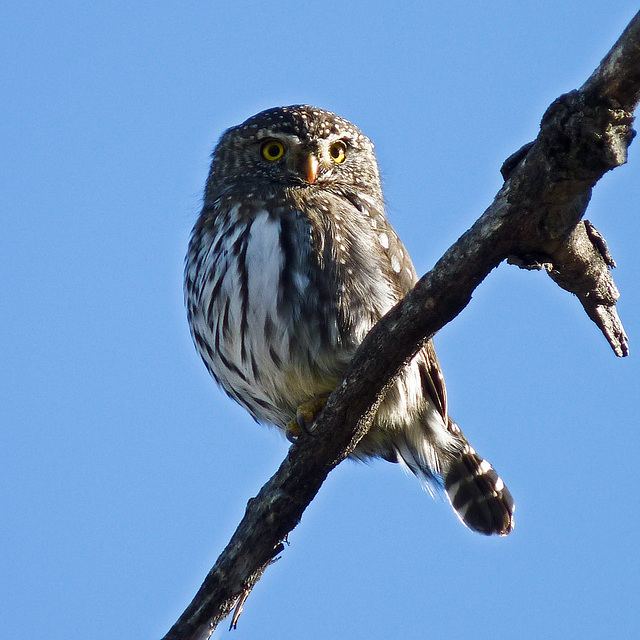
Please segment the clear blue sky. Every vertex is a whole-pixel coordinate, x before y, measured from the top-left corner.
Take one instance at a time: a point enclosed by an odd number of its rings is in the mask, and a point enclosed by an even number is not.
[[[391,219],[423,274],[488,205],[501,183],[499,167],[507,156],[536,135],[540,117],[553,98],[582,84],[637,10],[637,2],[295,2],[6,2],[0,10],[0,210],[0,638],[155,639],[163,635],[186,606],[242,516],[245,505],[276,469],[288,446],[274,431],[258,426],[215,387],[191,345],[182,300],[182,264],[189,233],[198,211],[211,150],[222,130],[269,106],[305,102],[335,111],[358,125],[376,142]],[[631,339],[631,357],[619,361],[573,298],[544,276],[503,265],[481,285],[468,308],[435,339],[448,384],[451,412],[475,446],[498,469],[517,501],[516,529],[508,539],[486,539],[463,528],[446,504],[433,500],[395,465],[345,463],[334,471],[290,538],[291,544],[250,595],[236,632],[221,626],[214,637],[300,639],[631,638],[636,629],[640,573],[639,420],[640,340],[640,142],[635,141],[628,165],[606,176],[596,188],[588,216],[606,236],[618,264],[619,310]]]

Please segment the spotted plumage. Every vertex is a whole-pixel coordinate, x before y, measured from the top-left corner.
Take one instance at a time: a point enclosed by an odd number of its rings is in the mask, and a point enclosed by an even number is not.
[[[307,105],[269,109],[226,131],[216,147],[205,191],[204,206],[192,233],[185,269],[185,297],[192,337],[209,371],[229,396],[245,407],[257,421],[287,429],[301,405],[327,394],[339,383],[354,352],[377,320],[399,301],[416,282],[417,275],[405,248],[386,218],[377,163],[371,141],[352,124],[334,114]],[[443,486],[460,519],[471,528],[485,534],[508,534],[513,526],[513,499],[494,469],[471,448],[458,426],[449,417],[444,379],[430,341],[403,371],[382,402],[370,431],[352,454],[361,459],[376,457],[399,463],[432,486]]]

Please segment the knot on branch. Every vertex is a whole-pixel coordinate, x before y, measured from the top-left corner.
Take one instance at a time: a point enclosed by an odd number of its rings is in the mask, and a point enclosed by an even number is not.
[[[592,185],[606,172],[627,162],[627,148],[636,134],[632,127],[633,115],[613,104],[607,103],[587,92],[575,90],[561,96],[552,103],[541,120],[541,130],[545,135],[540,138],[545,141],[543,149],[550,160],[554,161],[554,170],[571,176],[572,180],[580,177]]]

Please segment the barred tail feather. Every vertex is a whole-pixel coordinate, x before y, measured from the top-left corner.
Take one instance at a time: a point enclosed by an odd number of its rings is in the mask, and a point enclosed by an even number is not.
[[[439,465],[431,465],[411,447],[401,446],[396,447],[396,461],[403,467],[420,479],[434,497],[443,490],[459,518],[467,527],[477,532],[487,535],[497,534],[503,536],[509,534],[514,526],[514,501],[509,491],[490,463],[479,455],[466,443],[464,449],[446,463],[442,460],[447,470],[441,471]]]
[[[509,491],[490,463],[478,455],[467,443],[459,456],[450,462],[444,478],[444,483],[448,498],[461,521],[471,529],[487,535],[496,534],[504,536],[510,533],[514,526],[514,501]]]

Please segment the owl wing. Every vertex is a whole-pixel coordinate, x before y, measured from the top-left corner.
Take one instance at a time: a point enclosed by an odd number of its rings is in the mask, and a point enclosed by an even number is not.
[[[391,225],[385,219],[385,233],[388,238],[388,247],[385,253],[387,258],[390,276],[398,289],[398,299],[402,298],[414,287],[418,280],[418,276],[408,252]],[[448,412],[447,393],[443,374],[438,361],[432,341],[430,339],[421,350],[420,374],[424,391],[428,395],[443,418],[445,424],[448,424]]]
[[[432,341],[430,340],[422,349],[425,360],[420,369],[423,387],[434,403],[438,411],[447,425],[448,422],[448,414],[447,393],[443,375],[438,361]]]

